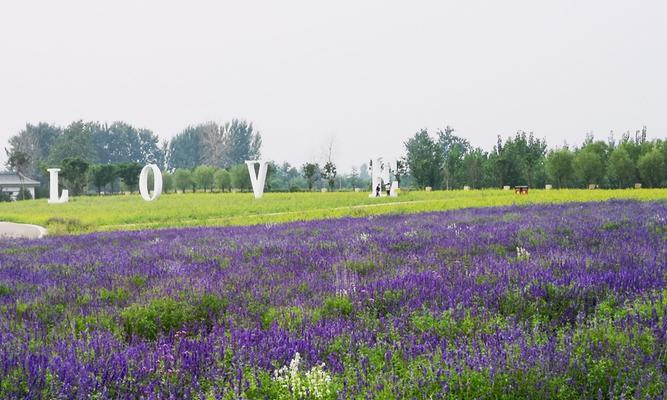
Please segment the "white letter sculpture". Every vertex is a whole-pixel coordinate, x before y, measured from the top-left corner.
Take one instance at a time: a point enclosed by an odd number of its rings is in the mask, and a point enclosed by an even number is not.
[[[153,201],[159,199],[162,192],[163,181],[161,172],[157,165],[150,164],[143,167],[139,177],[139,187],[140,193],[142,197],[145,201]],[[154,188],[152,196],[150,194],[148,188],[148,176],[149,170],[152,170],[154,179]]]
[[[398,182],[394,180],[393,182],[391,178],[392,167],[397,167],[395,162],[389,162],[385,163],[382,158],[378,158],[370,161],[370,165],[372,184],[372,191],[369,197],[378,197],[388,195],[391,197],[398,197]],[[394,173],[398,168],[393,168]]]
[[[251,161],[246,161],[254,194],[255,199],[260,199],[263,195],[267,172],[267,161],[261,161],[253,160]],[[258,175],[255,170],[255,164],[260,163]]]
[[[50,176],[50,196],[47,204],[53,204],[68,203],[68,190],[62,190],[62,196],[59,197],[58,194],[59,189],[58,188],[59,184],[58,173],[61,169],[57,168],[51,168],[46,170],[48,171]]]

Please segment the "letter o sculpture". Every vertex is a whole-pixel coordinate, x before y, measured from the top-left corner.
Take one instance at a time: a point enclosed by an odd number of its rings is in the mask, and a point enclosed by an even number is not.
[[[139,177],[139,187],[140,193],[142,197],[145,201],[153,201],[159,199],[162,192],[163,183],[162,176],[161,172],[157,165],[150,164],[143,167]],[[152,170],[154,178],[154,189],[153,194],[151,197],[148,188],[148,174],[149,170]]]

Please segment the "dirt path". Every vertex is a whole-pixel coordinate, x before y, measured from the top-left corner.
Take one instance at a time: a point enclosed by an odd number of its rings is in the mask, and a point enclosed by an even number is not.
[[[35,225],[24,224],[20,224],[8,222],[0,222],[0,238],[21,238],[34,239],[41,238],[47,234],[47,230],[45,228]]]

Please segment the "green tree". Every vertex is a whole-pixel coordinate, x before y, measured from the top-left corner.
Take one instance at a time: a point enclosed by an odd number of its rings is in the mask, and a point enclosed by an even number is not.
[[[175,186],[184,194],[187,188],[191,187],[193,180],[191,171],[184,168],[180,168],[175,171],[174,176]]]
[[[61,172],[63,179],[67,182],[70,193],[74,196],[81,194],[86,186],[87,180],[87,173],[90,165],[88,161],[77,157],[73,157],[71,158],[66,158],[62,161]]]
[[[176,186],[175,185],[174,175],[168,172],[164,172],[162,175],[163,181],[163,189],[165,193],[169,193],[170,192],[175,191]]]
[[[201,188],[206,192],[207,188],[212,191],[214,182],[214,177],[216,170],[214,167],[208,166],[198,166],[193,172],[193,178],[197,185]]]
[[[508,185],[513,186],[526,184],[530,186],[542,186],[544,175],[544,157],[546,150],[546,141],[535,138],[532,132],[528,133],[519,130],[514,137],[508,137],[504,143],[499,135],[498,142],[489,158],[494,170],[496,184],[501,186]]]
[[[230,123],[226,123],[222,129],[222,136],[224,141],[223,152],[223,162],[222,166],[226,167],[239,165],[244,163],[248,160],[254,160],[259,159],[261,152],[261,146],[262,142],[260,133],[254,131],[253,125],[244,120],[233,119]]]
[[[598,152],[591,150],[585,149],[580,151],[574,156],[573,163],[575,174],[580,183],[585,186],[591,184],[599,184],[599,183],[604,175],[604,164],[602,159]]]
[[[452,188],[461,186],[461,179],[464,175],[463,160],[465,156],[470,150],[470,143],[466,139],[453,135],[454,129],[448,126],[443,130],[438,130],[438,143],[443,159],[443,167],[442,169],[444,181],[444,187],[448,190]]]
[[[662,154],[658,148],[654,148],[652,151],[640,157],[637,165],[642,181],[642,183],[650,187],[659,187],[665,178],[664,165],[665,161]]]
[[[409,171],[416,181],[418,186],[422,188],[427,186],[438,187],[440,182],[442,181],[441,177],[440,168],[443,163],[443,157],[438,145],[429,135],[426,129],[422,129],[404,143],[406,150],[406,160]]]
[[[246,164],[240,164],[231,168],[230,172],[231,176],[231,184],[233,188],[240,190],[250,190],[251,184],[249,172]]]
[[[70,124],[57,139],[54,144],[52,149],[49,154],[49,162],[54,165],[58,165],[67,158],[73,159],[76,158],[86,161],[89,163],[98,161],[93,143],[93,134],[98,127],[92,123],[85,123],[82,121],[77,121]]]
[[[607,172],[610,182],[620,188],[627,187],[633,184],[636,178],[636,168],[627,151],[623,147],[619,147],[612,151],[609,157],[608,162]]]
[[[319,165],[316,163],[305,163],[302,167],[302,173],[307,183],[308,189],[310,192],[312,189],[319,176]]]
[[[102,165],[94,165],[89,169],[90,181],[96,188],[99,196],[104,187],[105,187],[113,181],[116,175],[116,169],[114,165],[108,164],[104,164]]]
[[[331,160],[324,164],[322,176],[327,182],[330,191],[333,191],[335,183],[336,176],[337,174],[337,170],[335,165]]]
[[[124,122],[115,122],[109,126],[90,122],[93,136],[93,145],[99,162],[103,164],[112,164],[136,162],[143,165],[152,163],[163,166],[164,162],[164,151],[160,146],[158,137],[151,131],[147,129],[137,129],[130,125]]]
[[[117,174],[122,180],[126,187],[133,193],[137,186],[139,181],[139,176],[143,167],[141,164],[135,162],[131,163],[122,164],[118,165]]]
[[[7,149],[5,149],[8,159],[6,165],[9,169],[17,174],[19,178],[20,182],[20,186],[19,195],[17,198],[19,200],[25,200],[24,175],[30,167],[31,163],[31,159],[28,153],[18,150],[14,150],[10,151]]]
[[[568,185],[569,182],[573,179],[574,173],[573,163],[574,155],[567,147],[562,148],[562,149],[550,151],[546,159],[546,171],[548,175],[554,182],[559,189]]]
[[[228,170],[220,169],[215,172],[214,179],[217,188],[222,192],[226,190],[231,190],[231,176]]]
[[[463,167],[465,171],[466,182],[473,188],[481,188],[483,184],[484,172],[484,164],[486,161],[486,154],[479,147],[465,154],[463,161]]]
[[[202,154],[201,138],[202,134],[201,130],[196,127],[188,127],[174,137],[169,144],[168,165],[170,169],[181,169],[186,168],[191,169],[201,164]]]
[[[54,144],[62,132],[60,128],[41,122],[36,125],[26,124],[26,127],[17,134],[9,138],[10,153],[18,151],[25,153],[30,159],[30,163],[24,173],[27,175],[40,178],[41,176],[39,169],[41,163],[45,163]]]

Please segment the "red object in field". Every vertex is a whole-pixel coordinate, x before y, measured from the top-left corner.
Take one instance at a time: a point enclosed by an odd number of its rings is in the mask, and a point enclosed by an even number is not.
[[[515,193],[518,194],[523,194],[527,195],[528,193],[528,186],[515,186]]]

